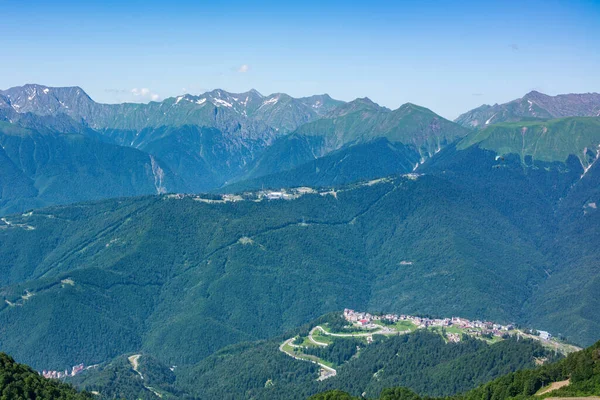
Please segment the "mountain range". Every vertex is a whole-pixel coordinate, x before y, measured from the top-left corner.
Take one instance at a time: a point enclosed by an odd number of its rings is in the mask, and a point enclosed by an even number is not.
[[[485,128],[489,125],[504,122],[516,122],[531,119],[546,119],[579,116],[596,117],[600,116],[600,94],[596,93],[574,94],[568,94],[553,96],[546,95],[537,91],[532,91],[523,97],[504,104],[484,105],[460,115],[455,122],[465,127],[479,129]]]
[[[65,169],[80,174],[79,181],[93,181],[80,162],[81,150],[62,145],[67,135],[79,135],[88,146],[101,148],[97,153],[106,153],[110,147],[126,165],[139,164],[138,158],[144,153],[148,164],[135,172],[114,163],[103,162],[107,171],[97,171],[98,175],[111,176],[113,181],[102,184],[103,192],[88,191],[86,185],[70,188],[64,185],[48,191],[42,181],[52,180],[52,172],[43,165],[27,168],[21,165],[21,152],[7,146],[6,158],[11,170],[20,171],[17,180],[27,188],[17,189],[18,202],[9,192],[1,198],[3,212],[23,211],[29,208],[98,198],[167,192],[194,192],[216,190],[224,185],[255,179],[289,170],[337,151],[380,138],[387,138],[393,145],[402,148],[398,167],[374,171],[368,176],[409,171],[456,138],[467,134],[466,130],[424,108],[407,104],[394,111],[379,106],[366,98],[347,103],[335,100],[325,94],[297,99],[284,94],[261,95],[256,90],[235,94],[216,89],[199,96],[185,95],[147,104],[122,104],[112,105],[95,103],[81,88],[52,88],[39,85],[25,85],[0,92],[0,118],[6,122],[0,129],[0,134],[14,142],[16,127],[28,129],[19,131],[19,138],[31,143],[26,151],[31,154],[37,151],[61,151]],[[349,179],[320,179],[325,183],[345,182],[357,178],[368,178],[359,174]],[[54,196],[52,190],[65,193],[62,197]],[[134,182],[127,186],[122,181]]]
[[[452,123],[423,107],[408,103],[393,111],[364,98],[344,103],[323,95],[297,99],[283,94],[264,96],[254,90],[236,95],[218,89],[198,96],[186,95],[147,104],[97,104],[81,89],[28,85],[0,92],[0,296],[0,348],[37,369],[63,369],[70,365],[106,363],[139,352],[163,366],[179,366],[169,373],[161,367],[168,380],[187,379],[184,371],[209,371],[229,345],[272,339],[325,314],[348,307],[371,311],[458,316],[540,327],[584,346],[595,342],[600,325],[597,260],[599,256],[600,152],[600,98],[596,94],[547,96],[534,92],[505,105],[473,110]]]
[[[524,120],[573,116],[596,116],[600,111],[600,95],[593,94],[548,96],[532,91],[521,99],[502,105],[484,106],[464,114],[453,123],[422,107],[408,103],[395,110],[390,110],[364,98],[345,103],[324,95],[296,98],[281,93],[264,96],[255,90],[236,94],[217,89],[200,95],[184,95],[146,104],[97,104],[79,87],[58,88],[29,84],[0,91],[0,136],[4,144],[2,159],[7,172],[1,181],[0,213],[16,212],[43,206],[95,199],[166,192],[197,192],[254,189],[262,187],[315,184],[324,186],[412,171],[447,145],[468,134],[470,128]],[[87,163],[90,151],[109,157],[92,168]],[[388,160],[372,163],[361,156],[368,147],[372,160]],[[56,179],[59,170],[70,175],[69,179]],[[59,154],[62,156],[36,158],[33,154]],[[383,138],[390,143],[389,148],[381,147]],[[85,183],[100,182],[93,188]],[[480,123],[484,117],[488,124]]]

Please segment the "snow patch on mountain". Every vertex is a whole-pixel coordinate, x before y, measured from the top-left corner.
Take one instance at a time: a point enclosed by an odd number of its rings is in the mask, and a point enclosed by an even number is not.
[[[274,105],[279,101],[279,97],[276,97],[269,99],[263,102],[261,106],[261,107],[267,105],[271,104]]]
[[[213,101],[217,106],[222,105],[226,107],[233,108],[233,105],[230,103],[226,101],[221,99],[216,99],[217,98],[213,99]]]
[[[489,118],[485,123],[485,125],[491,124],[490,123],[492,120],[497,114],[497,113],[493,115],[491,115],[493,116]]]

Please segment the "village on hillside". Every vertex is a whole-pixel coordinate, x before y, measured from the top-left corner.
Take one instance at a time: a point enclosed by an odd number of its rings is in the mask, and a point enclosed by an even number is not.
[[[308,194],[318,194],[322,196],[330,195],[336,197],[336,191],[332,189],[322,190],[318,190],[308,187],[298,187],[276,190],[261,190],[253,192],[246,192],[239,194],[213,194],[209,195],[201,194],[185,194],[181,193],[164,195],[168,199],[180,199],[190,198],[196,201],[211,204],[233,203],[243,201],[250,201],[259,202],[265,200],[294,200]]]
[[[65,369],[64,371],[48,370],[43,370],[41,374],[44,378],[60,379],[68,377],[72,377],[78,374],[86,369],[83,363],[71,367],[71,371]]]
[[[355,326],[367,329],[377,329],[382,327],[375,322],[384,322],[395,323],[399,321],[407,321],[412,323],[418,329],[424,329],[437,327],[444,328],[454,327],[460,330],[467,335],[494,338],[506,338],[514,334],[521,333],[528,336],[536,336],[540,339],[548,342],[552,340],[552,336],[548,331],[534,330],[523,331],[516,329],[514,324],[504,325],[487,321],[482,321],[478,320],[472,321],[465,318],[456,317],[448,318],[431,318],[407,315],[388,314],[380,315],[374,315],[364,312],[358,312],[351,309],[345,309],[343,315],[346,320]],[[449,341],[458,343],[461,339],[459,332],[449,332],[446,329],[446,335]]]
[[[389,314],[373,314],[366,312],[361,312],[350,309],[344,309],[342,317],[348,324],[340,328],[338,324],[335,328],[328,322],[312,327],[307,335],[299,335],[288,339],[279,345],[279,350],[295,359],[306,361],[319,365],[320,369],[319,381],[335,376],[337,372],[333,363],[307,353],[307,349],[318,347],[327,347],[337,339],[342,338],[353,338],[362,340],[365,345],[373,344],[375,335],[391,336],[408,334],[417,330],[429,330],[440,334],[447,343],[458,343],[467,335],[487,342],[491,344],[513,337],[530,339],[539,341],[544,347],[565,355],[582,349],[553,337],[549,332],[531,329],[522,329],[512,324],[500,324],[488,321],[472,320],[460,317],[444,318],[433,318],[420,316]]]
[[[294,200],[309,194],[317,194],[321,196],[332,196],[337,198],[337,194],[346,191],[365,186],[371,186],[392,181],[392,178],[378,178],[353,184],[341,189],[325,188],[299,187],[276,189],[264,189],[252,191],[245,191],[241,193],[211,194],[188,194],[182,193],[166,194],[164,198],[179,200],[189,198],[201,202],[211,204],[233,203],[243,201],[252,201],[259,202],[265,200]],[[402,175],[402,177],[409,180],[416,180],[423,174],[410,173]]]

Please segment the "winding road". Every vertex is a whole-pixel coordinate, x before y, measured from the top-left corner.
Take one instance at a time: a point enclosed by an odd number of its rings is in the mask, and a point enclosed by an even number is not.
[[[383,335],[402,334],[409,333],[411,330],[399,331],[386,327],[381,327],[380,329],[362,333],[349,333],[345,334],[339,333],[332,333],[327,331],[321,326],[317,325],[311,329],[308,335],[309,341],[313,344],[320,347],[326,347],[330,344],[324,342],[320,342],[313,337],[314,332],[318,330],[325,335],[337,337],[368,337],[376,334]],[[292,348],[301,348],[304,346],[293,344],[295,338],[290,338],[283,342],[279,347],[280,351],[295,359],[314,363],[321,367],[321,374],[318,380],[323,380],[336,375],[338,371],[322,363],[317,357],[301,353],[297,354],[293,352],[286,351],[285,347],[288,346]]]
[[[141,356],[141,354],[134,354],[136,355],[129,356],[128,359],[131,365],[133,370],[140,376],[142,380],[144,380],[144,376],[143,375],[139,370],[139,359]],[[161,398],[164,396],[153,388],[145,385],[143,386],[158,397]]]
[[[328,343],[320,342],[313,338],[313,334],[319,327],[320,329],[320,330],[324,332],[322,328],[319,326],[317,326],[310,330],[308,337],[310,341],[314,344],[318,346],[324,347],[328,346]]]
[[[311,362],[318,365],[321,369],[320,376],[317,380],[323,380],[334,376],[338,373],[335,369],[328,366],[314,359],[308,357],[315,357],[302,354],[305,358],[297,356],[293,353],[287,351],[283,348],[287,345],[291,347],[298,348],[302,347],[292,343],[295,338],[291,338],[283,342],[279,347],[280,351],[297,360],[306,361]]]

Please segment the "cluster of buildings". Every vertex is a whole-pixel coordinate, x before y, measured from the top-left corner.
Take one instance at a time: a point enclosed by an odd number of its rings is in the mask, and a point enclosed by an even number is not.
[[[357,312],[353,310],[349,309],[345,309],[343,314],[346,321],[353,323],[355,325],[369,329],[379,328],[379,325],[374,324],[374,322],[382,319],[391,320],[394,315],[390,314],[383,316],[375,316],[369,313]],[[398,320],[396,319],[394,322]]]
[[[381,327],[375,322],[383,320],[395,323],[399,321],[408,321],[414,324],[418,328],[422,329],[430,327],[448,327],[452,326],[463,330],[465,333],[476,336],[490,336],[503,337],[516,329],[513,324],[504,325],[486,321],[477,320],[473,321],[463,318],[458,317],[446,318],[431,318],[406,315],[387,314],[381,315],[373,315],[369,313],[359,312],[349,309],[345,309],[343,315],[346,320],[356,326],[363,327],[367,329],[371,329]],[[545,340],[550,340],[553,336],[545,331],[537,331],[539,338]],[[454,342],[460,341],[460,335],[457,333],[447,333],[448,340]]]
[[[259,198],[264,197],[268,199],[269,200],[280,200],[278,199],[286,200],[290,200],[294,198],[294,195],[290,194],[285,191],[267,191],[263,192],[259,192]]]
[[[414,324],[418,328],[437,327],[446,327],[457,324],[462,324],[466,320],[458,318],[453,318],[435,319],[424,317],[405,315],[388,314],[378,315],[373,315],[369,313],[357,312],[350,309],[344,309],[344,317],[347,321],[359,326],[369,327],[367,325],[373,325],[375,321],[388,321],[394,323],[401,321],[408,321]],[[373,326],[377,327],[380,325],[375,325]]]
[[[307,194],[318,194],[322,196],[326,196],[330,195],[336,198],[338,192],[334,189],[328,189],[322,188],[318,190],[308,187],[295,187],[276,190],[271,190],[265,189],[254,191],[249,191],[242,193],[202,195],[194,194],[187,194],[181,193],[167,194],[164,198],[171,199],[180,199],[191,198],[197,201],[212,204],[245,201],[278,200],[293,200]],[[360,183],[354,186],[367,186],[390,181],[386,178],[382,178]],[[413,180],[417,179],[421,174],[410,173],[402,176]],[[409,265],[413,262],[408,262],[403,265]]]
[[[299,187],[295,188],[291,188],[278,190],[262,190],[255,192],[246,192],[242,194],[203,195],[177,193],[165,195],[167,199],[180,199],[191,198],[195,200],[207,203],[222,203],[235,202],[247,200],[254,201],[266,199],[267,200],[290,200],[298,198],[306,194],[318,193],[317,191],[309,187]],[[329,191],[327,192],[318,192],[322,195],[333,194]]]
[[[267,190],[263,190],[259,191],[256,195],[258,199],[265,198],[269,200],[292,200],[307,194],[317,193],[317,191],[309,187],[297,187],[299,188],[282,189],[278,191]]]
[[[508,334],[508,332],[514,330],[515,328],[513,324],[503,325],[487,321],[481,321],[477,320],[473,321],[463,318],[453,317],[450,321],[450,325],[455,326],[466,331],[466,333],[479,336],[490,335],[498,337],[502,337]]]
[[[457,333],[447,333],[446,335],[449,342],[457,343],[460,342],[461,338],[461,336]]]
[[[42,370],[42,376],[45,378],[59,379],[67,377],[74,376],[81,372],[85,369],[84,364],[82,363],[72,367],[71,371],[67,370],[62,371],[46,370]]]

